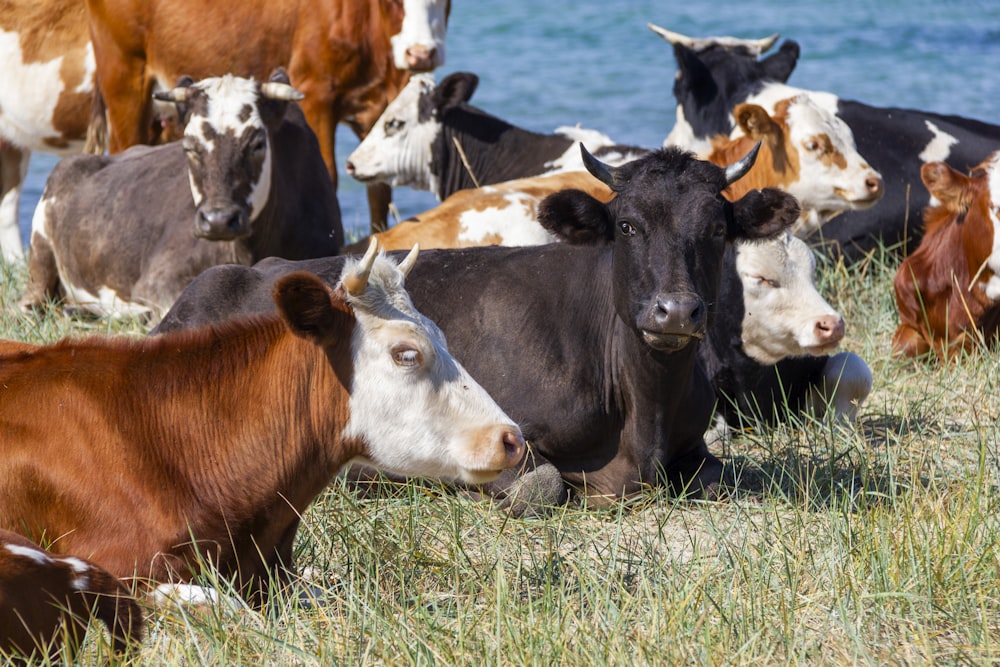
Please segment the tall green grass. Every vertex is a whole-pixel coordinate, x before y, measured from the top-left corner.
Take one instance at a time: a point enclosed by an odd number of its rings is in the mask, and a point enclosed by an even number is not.
[[[514,520],[487,503],[469,501],[431,483],[387,484],[378,493],[363,497],[336,480],[305,515],[296,547],[298,564],[326,594],[325,604],[307,608],[280,594],[260,611],[241,605],[200,608],[148,605],[148,635],[134,664],[253,665],[520,665],[807,664],[811,665],[976,664],[1000,662],[1000,524],[998,517],[1000,356],[986,349],[948,364],[904,361],[888,357],[896,319],[891,284],[895,264],[881,255],[851,267],[821,265],[820,286],[849,322],[844,348],[859,353],[872,367],[876,383],[855,431],[804,418],[774,429],[741,432],[715,446],[726,467],[727,497],[719,502],[676,501],[657,489],[611,508],[564,507],[544,519]],[[2,336],[42,343],[80,332],[142,334],[142,323],[75,319],[53,313],[26,317],[12,310],[24,283],[23,266],[4,268]],[[109,658],[106,635],[92,631],[81,660],[89,665]]]

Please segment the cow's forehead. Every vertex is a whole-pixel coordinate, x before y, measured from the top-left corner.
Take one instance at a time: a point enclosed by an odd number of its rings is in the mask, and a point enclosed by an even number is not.
[[[845,122],[839,117],[823,108],[808,95],[800,94],[790,99],[788,107],[788,124],[793,140],[799,140],[818,135],[826,135],[835,147],[842,150],[856,151],[853,134]]]
[[[775,239],[760,241],[738,242],[736,247],[737,255],[737,270],[741,273],[757,274],[771,276],[781,275],[785,276],[800,275],[805,271],[811,278],[814,268],[814,255],[803,241],[786,231]]]
[[[422,105],[421,101],[431,95],[435,87],[433,75],[424,73],[412,75],[410,80],[394,100],[388,104],[382,117],[397,117],[416,118],[419,109]]]
[[[222,77],[205,79],[192,86],[204,92],[203,104],[199,104],[191,109],[192,118],[187,127],[191,133],[200,134],[202,122],[196,122],[196,117],[207,123],[220,133],[231,133],[238,136],[248,127],[262,127],[263,123],[257,107],[258,95],[258,84],[253,80],[227,75]]]

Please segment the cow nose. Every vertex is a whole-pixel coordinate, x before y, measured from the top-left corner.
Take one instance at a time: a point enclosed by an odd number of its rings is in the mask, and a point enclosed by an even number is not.
[[[696,335],[703,332],[706,319],[706,310],[703,301],[695,294],[681,294],[680,295],[662,296],[657,298],[654,318],[659,328],[658,333],[666,333],[684,335]]]
[[[505,463],[504,466],[505,469],[514,467],[520,464],[525,454],[526,448],[526,443],[519,429],[507,429],[503,434],[502,439],[504,450]]]
[[[354,176],[356,169],[355,165],[349,160],[345,163],[345,169],[348,175]]]
[[[436,48],[418,44],[408,47],[405,53],[406,60],[409,70],[416,72],[423,72],[433,70],[436,54]]]
[[[839,343],[843,338],[845,331],[845,323],[842,317],[836,316],[825,316],[820,318],[816,321],[814,329],[816,338],[822,345],[827,345]]]
[[[217,240],[230,240],[244,236],[246,232],[242,214],[239,208],[234,206],[226,207],[200,208],[197,215],[196,226],[196,235],[202,238]]]
[[[874,175],[870,175],[865,181],[865,186],[870,195],[874,198],[877,198],[882,196],[884,185],[883,180],[880,176]]]

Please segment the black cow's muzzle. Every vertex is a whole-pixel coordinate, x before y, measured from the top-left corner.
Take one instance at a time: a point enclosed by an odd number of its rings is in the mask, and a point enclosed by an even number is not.
[[[248,217],[243,209],[235,205],[211,207],[203,206],[197,210],[195,218],[195,237],[216,241],[231,241],[240,239],[249,235],[251,231]]]
[[[707,310],[703,300],[698,295],[691,293],[676,293],[658,296],[650,312],[648,325],[642,329],[643,339],[652,348],[663,351],[675,351],[681,349],[694,339],[700,339],[704,337],[707,325]]]

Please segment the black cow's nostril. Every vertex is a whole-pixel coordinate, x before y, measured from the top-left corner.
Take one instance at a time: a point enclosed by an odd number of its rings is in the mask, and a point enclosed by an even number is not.
[[[663,333],[670,333],[691,335],[699,331],[703,328],[706,317],[706,308],[704,302],[694,294],[682,294],[677,296],[657,297],[655,319]]]

